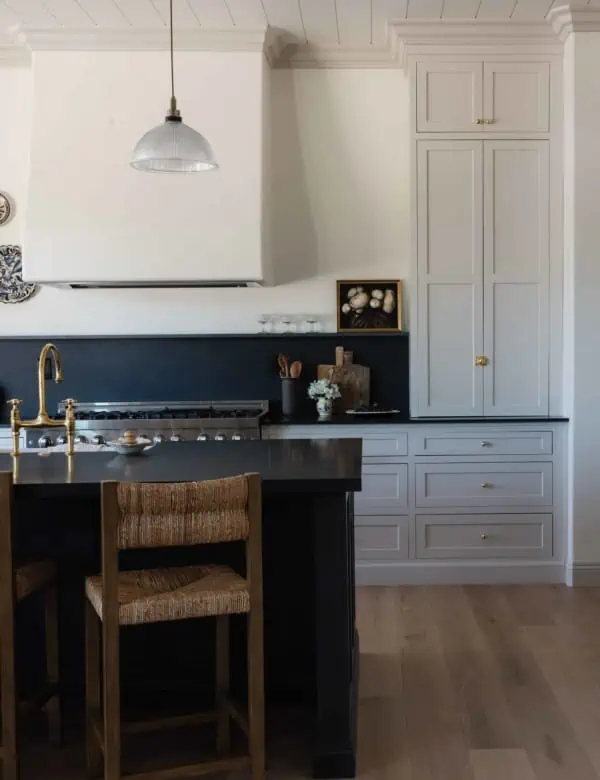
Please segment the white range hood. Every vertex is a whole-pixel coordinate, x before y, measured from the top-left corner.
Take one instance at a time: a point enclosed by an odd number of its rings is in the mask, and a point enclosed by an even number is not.
[[[40,51],[33,54],[34,109],[23,261],[24,278],[42,284],[90,287],[244,286],[269,283],[267,177],[269,69],[262,52],[177,52],[178,98],[187,121],[211,140],[221,170],[195,175],[149,174],[136,171],[129,166],[132,148],[143,131],[163,120],[167,52],[150,51],[72,52]]]

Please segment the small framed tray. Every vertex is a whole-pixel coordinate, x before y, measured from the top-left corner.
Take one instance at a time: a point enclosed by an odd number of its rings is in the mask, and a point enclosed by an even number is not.
[[[374,409],[372,410],[346,410],[346,414],[350,415],[359,416],[380,416],[401,414],[401,411],[397,409]]]

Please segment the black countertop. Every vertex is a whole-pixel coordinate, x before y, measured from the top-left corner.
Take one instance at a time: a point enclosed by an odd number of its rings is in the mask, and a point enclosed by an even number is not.
[[[262,424],[266,426],[275,425],[298,425],[302,426],[315,425],[331,426],[342,425],[353,425],[360,426],[377,424],[392,425],[450,424],[492,424],[539,423],[543,424],[569,422],[569,418],[561,416],[497,417],[428,417],[418,418],[405,416],[401,414],[379,415],[369,415],[365,416],[344,414],[334,415],[330,420],[324,421],[319,420],[316,414],[299,415],[289,418],[270,413]]]
[[[331,440],[287,440],[259,441],[185,442],[161,444],[137,456],[120,456],[113,452],[81,452],[69,458],[62,453],[42,454],[25,453],[15,458],[7,454],[0,454],[0,471],[14,471],[12,462],[17,461],[15,480],[17,491],[41,488],[47,493],[70,491],[77,486],[83,488],[96,487],[104,480],[153,482],[179,482],[218,478],[249,472],[260,472],[265,492],[299,492],[308,493],[357,491],[361,489],[361,471],[362,443],[360,439]]]

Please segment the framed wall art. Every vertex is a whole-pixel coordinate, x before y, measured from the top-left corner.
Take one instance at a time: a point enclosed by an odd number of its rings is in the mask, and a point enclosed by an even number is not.
[[[402,330],[402,282],[397,280],[338,280],[337,285],[337,328],[339,332],[393,332]]]

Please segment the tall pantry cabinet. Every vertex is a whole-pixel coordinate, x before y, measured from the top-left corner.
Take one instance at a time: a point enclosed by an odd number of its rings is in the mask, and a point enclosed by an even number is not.
[[[560,402],[562,262],[560,159],[560,57],[544,52],[538,55],[513,47],[485,47],[462,56],[449,46],[447,55],[440,44],[438,53],[409,55],[413,113],[413,264],[411,305],[412,355],[412,412],[414,416],[533,416],[559,412]]]

